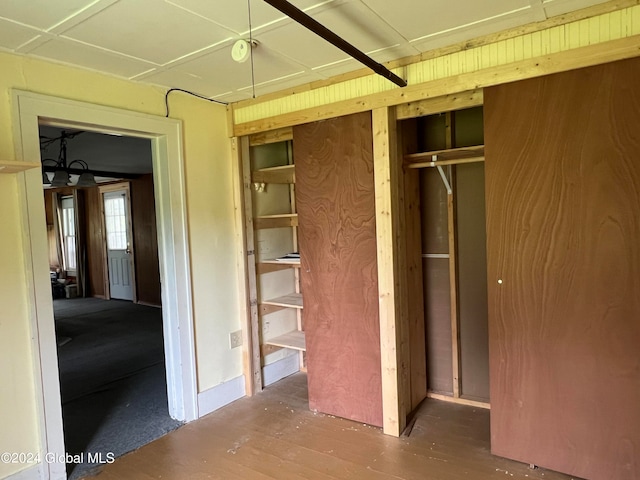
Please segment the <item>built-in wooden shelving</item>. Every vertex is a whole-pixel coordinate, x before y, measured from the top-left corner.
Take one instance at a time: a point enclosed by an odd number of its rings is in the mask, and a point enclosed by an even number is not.
[[[295,183],[295,165],[284,165],[256,170],[252,172],[252,182],[256,183],[292,184]]]
[[[261,303],[267,305],[277,306],[281,307],[290,308],[303,309],[303,301],[301,293],[292,293],[286,295],[262,301]]]
[[[259,274],[266,273],[294,268],[300,268],[300,260],[282,261],[274,259],[272,260],[263,260],[257,263],[257,271]]]
[[[266,344],[280,347],[289,348],[301,351],[306,351],[305,335],[303,331],[295,330],[279,336],[273,338],[265,341]]]
[[[8,161],[0,161],[0,174],[9,174],[18,173],[29,169],[41,167],[39,162]]]
[[[484,145],[478,145],[469,147],[455,148],[410,154],[404,155],[404,163],[407,168],[417,168],[432,167],[484,161]]]
[[[298,223],[298,217],[296,213],[289,214],[281,214],[261,216],[254,218],[254,228],[257,229],[274,228],[293,227],[297,227]]]
[[[292,163],[292,149],[290,143],[292,132],[290,128],[250,137],[250,148],[272,143],[289,142],[285,149],[263,149],[256,163],[264,167],[250,170],[250,182],[245,182],[245,198],[254,205],[267,207],[256,209],[262,212],[280,211],[291,212],[287,213],[254,216],[250,225],[251,235],[260,230],[290,228],[291,242],[283,232],[260,234],[260,246],[255,271],[259,275],[289,270],[289,274],[260,277],[260,287],[279,293],[289,291],[293,293],[272,298],[263,296],[256,284],[257,278],[249,278],[250,288],[256,289],[258,305],[257,313],[259,321],[268,323],[271,332],[281,332],[294,329],[270,339],[263,336],[260,351],[263,358],[281,349],[292,349],[299,352],[300,368],[304,370],[306,346],[302,317],[303,302],[299,284],[300,262],[297,239],[298,216],[296,212],[295,191],[295,167]],[[263,252],[267,252],[271,255],[289,248],[290,253],[278,258],[262,258]],[[276,312],[284,312],[281,316],[265,317]],[[296,326],[292,325],[293,316],[296,320]],[[261,328],[257,325],[253,328]]]

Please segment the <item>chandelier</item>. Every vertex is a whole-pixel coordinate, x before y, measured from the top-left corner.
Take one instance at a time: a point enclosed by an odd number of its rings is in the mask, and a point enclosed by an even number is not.
[[[63,130],[58,138],[41,140],[41,149],[45,148],[56,141],[60,142],[59,154],[57,159],[48,158],[42,159],[42,179],[44,185],[50,185],[53,187],[63,187],[71,184],[70,174],[75,174],[79,175],[78,180],[74,186],[81,187],[92,187],[97,185],[94,175],[94,172],[90,170],[87,164],[84,160],[78,159],[68,162],[67,157],[67,140],[85,132],[69,133]],[[54,172],[53,179],[50,180],[48,172]]]

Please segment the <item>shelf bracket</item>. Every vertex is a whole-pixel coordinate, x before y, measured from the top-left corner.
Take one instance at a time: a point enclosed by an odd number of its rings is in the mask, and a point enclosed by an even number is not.
[[[441,165],[436,165],[436,167],[440,175],[447,192],[448,196],[452,194],[452,188],[448,178],[443,169]],[[432,159],[433,159],[434,163],[437,159],[437,155],[433,155]],[[451,168],[449,165],[448,167],[449,173]]]

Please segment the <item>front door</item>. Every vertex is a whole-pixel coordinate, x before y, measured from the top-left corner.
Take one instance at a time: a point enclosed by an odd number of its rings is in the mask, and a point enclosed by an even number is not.
[[[110,294],[110,298],[133,301],[134,295],[133,268],[129,214],[129,189],[123,189],[103,193],[106,240],[107,260]]]

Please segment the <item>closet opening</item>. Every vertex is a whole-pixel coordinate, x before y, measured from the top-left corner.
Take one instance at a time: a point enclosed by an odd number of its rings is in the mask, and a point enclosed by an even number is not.
[[[434,398],[489,408],[489,373],[485,214],[484,171],[483,108],[480,106],[404,120],[399,123],[406,173],[419,176],[418,187],[404,193],[409,200],[419,204],[420,242],[413,242],[421,257],[426,350],[427,396]],[[418,200],[410,197],[418,195]],[[408,252],[415,256],[418,252]]]

